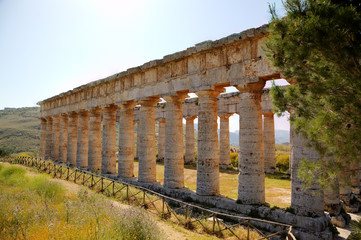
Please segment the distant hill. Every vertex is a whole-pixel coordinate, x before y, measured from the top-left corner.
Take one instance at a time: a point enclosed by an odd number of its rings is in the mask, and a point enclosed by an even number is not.
[[[5,108],[4,110],[0,110],[0,148],[5,150],[9,153],[26,152],[38,152],[40,143],[39,131],[40,127],[39,113],[40,107],[26,107],[24,108]]]
[[[275,130],[275,140],[276,144],[280,144],[289,143],[290,141],[290,132],[286,130]],[[230,132],[230,144],[234,146],[239,146],[239,132],[237,131],[233,131],[235,132]],[[194,124],[196,130],[198,130],[198,124]],[[218,132],[219,134],[219,129]]]

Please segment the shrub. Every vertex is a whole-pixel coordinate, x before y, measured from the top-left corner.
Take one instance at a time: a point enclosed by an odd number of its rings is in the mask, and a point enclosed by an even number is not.
[[[30,190],[34,191],[45,200],[50,200],[55,202],[59,202],[63,200],[65,196],[65,190],[63,186],[57,183],[51,182],[48,177],[44,175],[34,177],[30,182],[29,185]]]
[[[286,172],[289,168],[289,157],[291,156],[287,155],[280,155],[276,157],[276,167],[277,167],[281,170],[279,171]]]
[[[237,168],[238,166],[238,153],[236,152],[230,152],[230,159],[232,166]]]
[[[0,172],[0,182],[2,182],[8,185],[13,186],[20,186],[26,184],[28,180],[28,178],[29,177],[25,176],[26,170],[23,168],[15,166],[11,166],[9,167],[3,167],[3,168]]]

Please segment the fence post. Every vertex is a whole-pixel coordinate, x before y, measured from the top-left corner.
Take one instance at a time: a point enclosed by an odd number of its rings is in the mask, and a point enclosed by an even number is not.
[[[129,185],[125,185],[128,187],[126,187],[127,201],[129,202],[130,201],[129,196]]]
[[[115,190],[114,192],[115,183],[113,179],[112,184],[112,195],[115,196]]]
[[[77,169],[75,169],[75,172],[74,183],[76,183],[77,177]]]
[[[250,224],[248,219],[247,224],[247,240],[249,240],[249,232],[250,228],[249,224]]]

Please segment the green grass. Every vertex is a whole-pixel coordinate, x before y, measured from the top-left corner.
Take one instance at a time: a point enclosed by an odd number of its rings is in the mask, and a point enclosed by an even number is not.
[[[49,176],[36,174],[26,175],[27,171],[21,167],[0,165],[0,240],[11,239],[129,239],[164,239],[163,234],[155,222],[144,209],[132,208],[125,209],[117,208],[105,197],[101,195],[92,193],[84,189],[77,194],[66,195],[64,187],[58,183],[53,182]],[[21,184],[14,184],[8,180],[15,177],[26,181]]]
[[[274,174],[276,175],[267,174],[265,179],[266,197],[266,202],[272,206],[276,206],[281,208],[285,208],[290,206],[291,187],[291,181],[288,179],[282,179],[283,174]],[[225,170],[220,172],[220,193],[225,196],[236,200],[238,196],[238,171],[230,169],[232,170]],[[197,174],[195,165],[186,165],[184,170],[185,186],[191,190],[196,191],[196,176]],[[162,185],[164,181],[164,165],[160,163],[157,163],[157,169],[156,167],[157,177],[157,182],[158,180]],[[138,162],[134,162],[134,168],[135,176],[138,176]]]

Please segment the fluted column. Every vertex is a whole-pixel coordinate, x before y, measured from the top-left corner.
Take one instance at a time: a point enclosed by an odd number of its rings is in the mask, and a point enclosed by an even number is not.
[[[73,166],[77,165],[76,164],[77,150],[77,146],[78,126],[78,114],[74,112],[73,112],[69,114],[68,127],[68,138],[67,157],[67,163]]]
[[[102,153],[101,152],[101,122],[102,110],[98,108],[97,108],[90,110],[89,125],[89,139],[88,160],[88,169],[91,171],[100,172],[101,168]]]
[[[276,166],[275,145],[275,141],[274,120],[274,116],[273,112],[265,112],[264,115],[264,127],[263,131],[264,151],[264,169],[266,173],[273,173]]]
[[[239,123],[239,149],[240,147],[238,170],[239,168],[238,187],[238,200],[243,203],[250,204],[261,204],[265,203],[265,183],[263,143],[262,119],[261,96],[261,92],[264,86],[264,83],[255,83],[237,87],[240,92],[240,99],[239,114],[240,118]]]
[[[298,178],[298,172],[302,159],[307,159],[312,162],[316,162],[320,160],[318,154],[314,148],[308,148],[308,140],[304,139],[301,133],[297,134],[294,131],[292,126],[290,130],[291,144],[292,142],[290,155],[291,167],[291,207],[295,210],[297,214],[306,216],[310,215],[314,215],[323,216],[324,212],[324,203],[323,192],[316,179],[312,183],[309,189],[303,189],[304,182]]]
[[[134,132],[133,109],[135,105],[134,101],[129,103],[120,105],[119,116],[119,137],[118,172],[118,176],[124,178],[129,178],[133,177],[134,171]]]
[[[230,159],[230,146],[229,127],[229,117],[232,115],[230,114],[219,115],[220,119],[220,160],[219,165],[220,163],[220,168],[225,169],[229,168],[231,166]]]
[[[184,169],[183,146],[183,115],[182,102],[186,96],[186,94],[179,94],[175,95],[162,97],[167,101],[166,107],[165,118],[166,118],[165,125],[165,148],[164,171],[164,187],[171,188],[184,188]]]
[[[119,107],[112,105],[103,109],[103,121],[102,126],[103,124],[102,141],[102,163],[101,172],[107,174],[116,174],[116,137],[116,112]]]
[[[88,159],[89,129],[89,112],[87,111],[80,111],[78,117],[78,130],[77,147],[77,151],[76,166],[79,168],[87,168],[88,166]]]
[[[158,159],[156,160],[163,162],[165,157],[165,125],[165,120],[163,119],[158,121],[159,125],[158,132]]]
[[[45,159],[46,145],[47,126],[47,122],[45,118],[40,118],[41,123],[40,130],[40,157],[41,159]]]
[[[140,101],[141,106],[139,114],[140,119],[138,131],[139,143],[139,154],[138,152],[139,160],[139,172],[138,181],[141,182],[148,182],[148,183],[156,181],[156,171],[155,136],[155,118],[154,105],[160,100],[157,98],[148,98]]]
[[[52,144],[53,142],[52,156],[52,160],[57,162],[59,159],[59,139],[60,117],[58,116],[54,116],[53,119],[53,125],[52,129],[53,133],[52,139],[53,138]]]
[[[136,139],[135,146],[136,144],[135,149],[135,158],[139,159],[139,139],[140,141],[139,134],[139,123],[138,121],[134,123],[137,125],[136,137]]]
[[[68,162],[67,161],[67,155],[68,137],[68,115],[66,114],[64,114],[60,116],[60,133],[59,140],[59,162],[64,163]]]
[[[197,116],[193,116],[193,117],[184,118],[186,119],[186,124],[185,143],[185,162],[186,164],[195,163],[195,146],[194,127],[194,120],[196,117]]]
[[[196,92],[199,98],[198,102],[199,106],[198,117],[198,138],[197,173],[197,183],[196,192],[200,195],[219,195],[219,150],[218,145],[217,122],[217,98],[219,91],[209,91],[204,91]]]
[[[46,137],[45,154],[45,160],[52,159],[52,155],[53,143],[52,145],[53,139],[53,133],[52,129],[53,125],[53,118],[49,117],[45,120],[47,120],[46,133]]]

